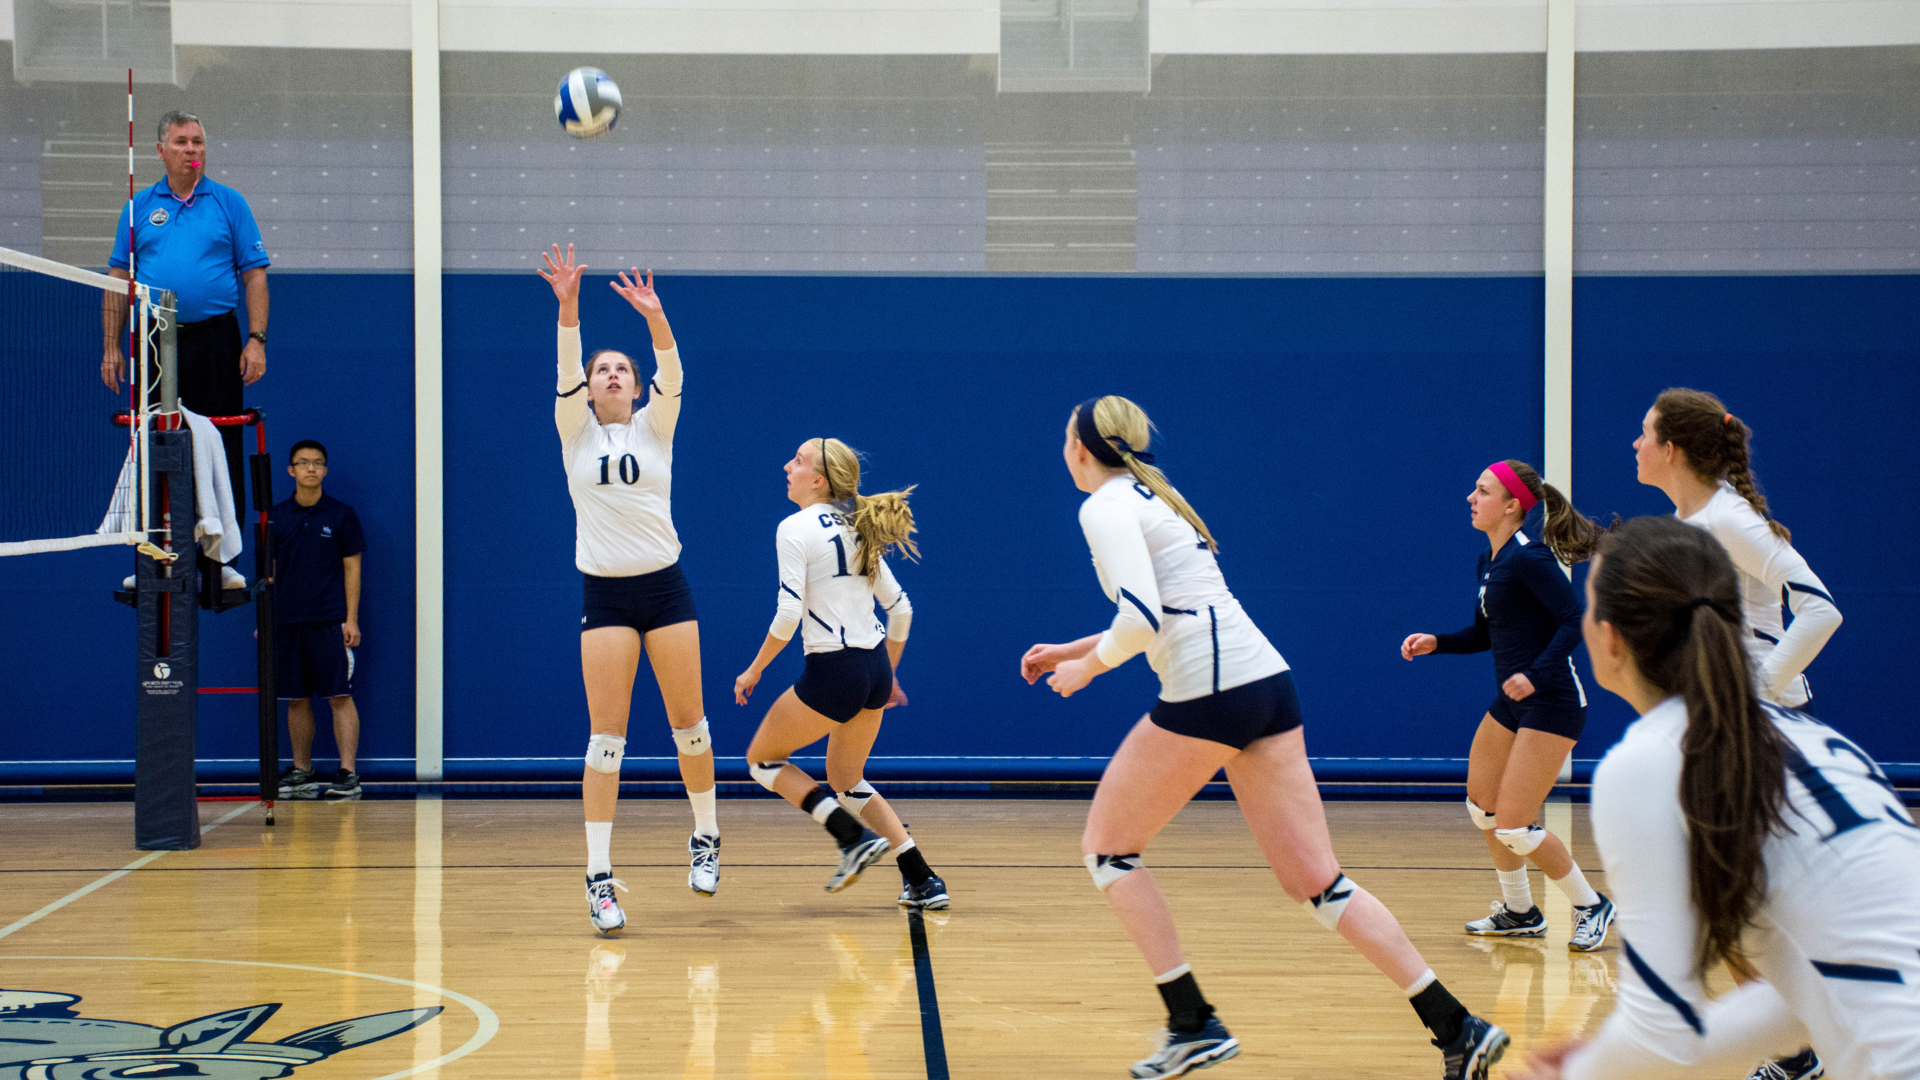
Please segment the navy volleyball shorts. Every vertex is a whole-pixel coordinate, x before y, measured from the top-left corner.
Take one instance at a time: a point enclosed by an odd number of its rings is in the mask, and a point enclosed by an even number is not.
[[[274,632],[274,656],[275,696],[282,700],[350,696],[354,662],[352,651],[346,647],[340,622],[324,623],[293,623],[276,625]]]
[[[584,575],[582,631],[612,626],[630,627],[643,636],[656,629],[698,619],[687,580],[677,563],[658,571],[628,577],[604,577]]]
[[[1499,724],[1511,732],[1526,729],[1538,730],[1577,741],[1583,731],[1587,708],[1576,701],[1536,700],[1542,696],[1536,693],[1521,701],[1515,701],[1501,691],[1488,710],[1488,714]]]
[[[1191,700],[1177,702],[1157,701],[1149,716],[1153,723],[1166,731],[1224,744],[1242,750],[1258,739],[1287,732],[1303,725],[1298,695],[1288,670],[1266,678]]]
[[[804,672],[793,688],[797,698],[809,708],[838,723],[847,723],[863,711],[883,708],[892,695],[893,677],[890,661],[883,647],[865,649],[848,647],[833,651],[806,654]]]

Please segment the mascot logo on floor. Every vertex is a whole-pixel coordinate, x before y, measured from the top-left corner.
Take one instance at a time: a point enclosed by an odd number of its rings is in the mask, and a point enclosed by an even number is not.
[[[0,1080],[176,1080],[190,1076],[220,1080],[268,1080],[289,1076],[295,1068],[320,1061],[338,1053],[406,1032],[434,1018],[443,1008],[438,1006],[369,1015],[311,1028],[270,1043],[247,1041],[281,1006],[273,1002],[206,1015],[164,1028],[133,1022],[83,1018],[73,1007],[81,998],[68,994],[0,989]]]

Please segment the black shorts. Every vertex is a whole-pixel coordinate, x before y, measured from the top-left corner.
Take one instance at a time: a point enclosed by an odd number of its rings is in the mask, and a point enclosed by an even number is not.
[[[617,626],[630,627],[643,636],[652,630],[698,619],[689,586],[677,563],[658,571],[627,577],[604,577],[584,575],[581,632],[604,627]]]
[[[848,647],[833,651],[807,654],[802,675],[793,687],[796,697],[809,708],[838,723],[848,722],[861,712],[884,707],[892,694],[893,678],[890,660],[884,648],[863,649]]]
[[[1522,701],[1515,701],[1501,691],[1487,711],[1494,721],[1513,733],[1521,729],[1534,729],[1577,741],[1583,731],[1587,708],[1576,701],[1536,700],[1540,695],[1536,694]]]
[[[244,344],[236,311],[231,311],[196,322],[181,324],[176,328],[176,367],[179,402],[204,416],[239,415],[244,409],[245,385],[239,363]],[[228,462],[236,519],[245,513],[248,473],[243,465],[242,429],[236,426],[218,427]]]
[[[1191,700],[1177,702],[1157,701],[1149,716],[1154,724],[1166,731],[1224,744],[1242,750],[1258,739],[1299,728],[1303,722],[1297,693],[1289,672],[1281,672],[1266,678]]]
[[[277,624],[274,631],[274,695],[281,700],[350,696],[354,663],[352,651],[346,647],[340,622]]]

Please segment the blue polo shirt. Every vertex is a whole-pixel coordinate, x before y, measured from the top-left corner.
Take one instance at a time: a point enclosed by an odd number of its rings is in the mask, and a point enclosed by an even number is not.
[[[174,196],[165,178],[135,195],[131,205],[138,282],[176,292],[181,323],[197,322],[235,310],[240,303],[240,272],[270,264],[258,226],[244,197],[233,189],[202,176],[187,200]],[[128,268],[128,214],[123,210],[118,222],[110,266],[124,270]]]
[[[346,617],[343,560],[366,550],[365,539],[355,511],[345,503],[324,494],[313,506],[301,506],[293,497],[276,505],[268,512],[275,553],[274,614],[276,623],[341,623]]]

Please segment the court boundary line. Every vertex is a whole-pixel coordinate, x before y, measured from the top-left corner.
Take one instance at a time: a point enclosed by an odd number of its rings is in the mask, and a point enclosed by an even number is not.
[[[255,961],[199,958],[86,955],[0,955],[0,960],[106,960],[111,961],[201,963],[241,966],[259,966],[358,977],[421,989],[461,1003],[475,1015],[479,1026],[473,1036],[458,1048],[433,1060],[378,1077],[372,1080],[398,1080],[442,1066],[476,1051],[497,1036],[500,1026],[497,1014],[483,1002],[456,991],[426,983],[377,974],[314,966]]]
[[[62,897],[0,929],[0,940],[19,931],[121,878],[142,868],[169,852],[162,850],[152,852]],[[204,836],[222,824],[261,804],[256,800],[235,809],[200,828],[200,835]],[[90,872],[84,869],[76,872]]]
[[[924,1057],[928,1080],[950,1080],[936,989],[931,963],[929,941],[925,930],[923,912],[918,909],[909,909],[907,915],[918,997]]]

